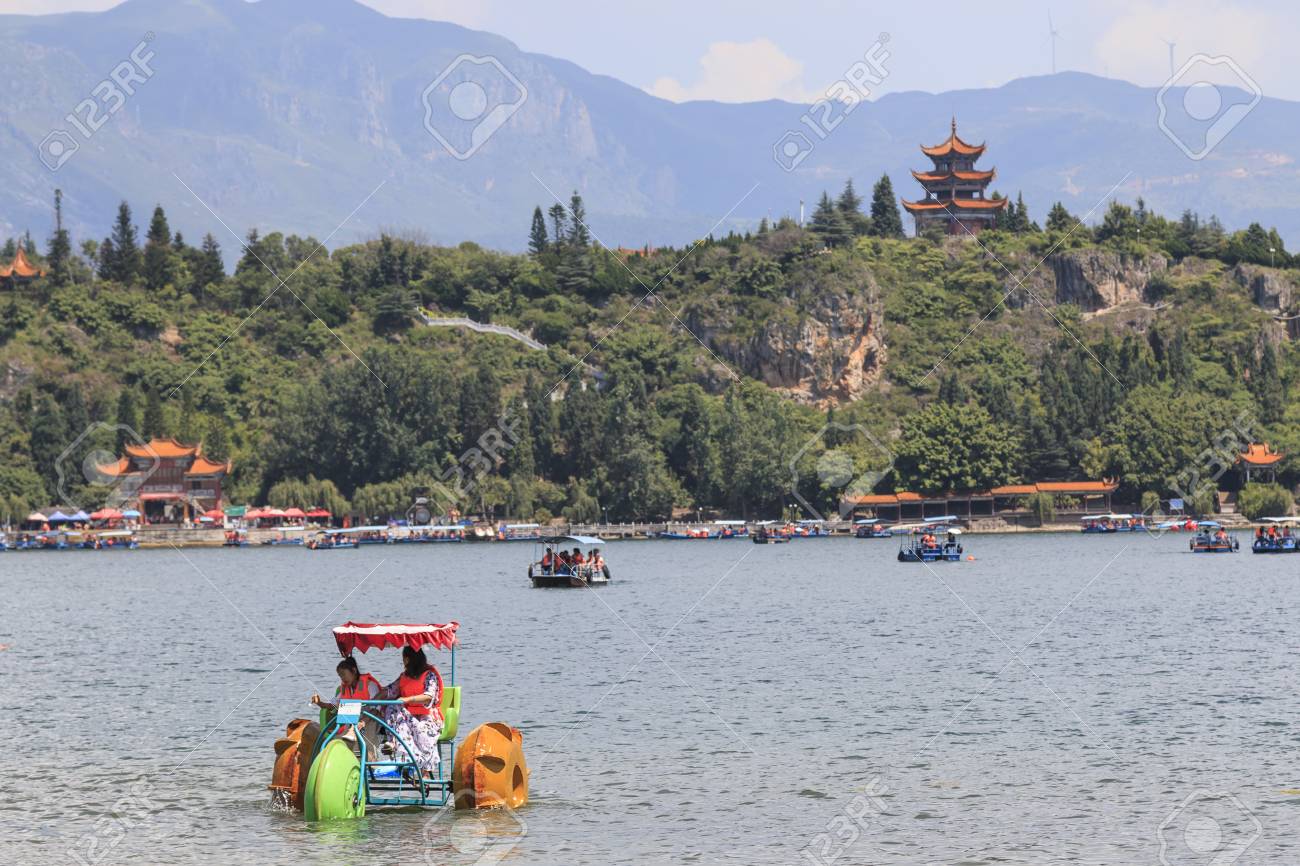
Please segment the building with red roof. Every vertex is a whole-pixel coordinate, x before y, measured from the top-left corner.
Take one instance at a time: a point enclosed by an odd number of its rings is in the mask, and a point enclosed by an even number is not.
[[[99,466],[98,471],[125,495],[125,502],[138,510],[151,522],[177,522],[194,518],[208,511],[221,508],[223,499],[223,481],[233,468],[231,462],[214,460],[202,454],[202,444],[186,445],[173,438],[153,438],[147,443],[128,443],[124,445],[124,455],[115,463]]]
[[[933,161],[933,168],[929,171],[913,171],[912,175],[925,189],[926,197],[918,201],[903,200],[903,206],[914,218],[918,236],[929,226],[939,226],[949,235],[973,235],[994,225],[998,214],[1007,206],[1007,199],[985,197],[986,186],[996,177],[996,169],[978,170],[974,164],[985,151],[986,144],[971,145],[957,136],[955,119],[953,117],[949,139],[937,145],[921,147],[922,152]]]

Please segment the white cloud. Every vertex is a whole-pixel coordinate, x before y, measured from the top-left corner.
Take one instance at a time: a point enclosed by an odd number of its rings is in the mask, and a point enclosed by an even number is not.
[[[1249,75],[1258,78],[1268,75],[1275,65],[1276,58],[1290,53],[1281,42],[1286,30],[1277,27],[1276,14],[1218,0],[1167,0],[1163,2],[1137,2],[1124,7],[1096,43],[1096,53],[1101,64],[1112,76],[1147,85],[1162,85],[1170,75],[1169,48],[1164,40],[1175,41],[1174,58],[1175,69],[1179,68],[1194,55],[1229,56]],[[1209,79],[1224,84],[1237,84],[1228,73],[1217,75],[1211,69]]]
[[[676,78],[662,77],[647,89],[651,94],[676,102],[707,99],[728,102],[746,102],[776,98],[802,103],[812,102],[821,95],[808,90],[803,81],[803,64],[787,55],[769,39],[760,38],[744,43],[725,41],[712,42],[700,62],[700,75],[693,84],[684,84]]]

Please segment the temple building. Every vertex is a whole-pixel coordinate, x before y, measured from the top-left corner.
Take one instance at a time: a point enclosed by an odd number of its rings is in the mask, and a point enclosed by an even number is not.
[[[1249,443],[1245,451],[1238,454],[1237,462],[1243,477],[1243,484],[1259,481],[1270,483],[1275,482],[1275,468],[1277,463],[1282,460],[1285,455],[1272,451],[1268,443]]]
[[[971,145],[957,135],[954,117],[949,138],[940,144],[921,147],[922,152],[933,161],[933,169],[929,171],[912,171],[912,175],[926,191],[926,197],[919,201],[903,201],[903,207],[914,217],[917,236],[936,224],[948,235],[972,235],[993,226],[999,213],[1008,205],[1004,198],[985,198],[985,189],[996,175],[995,169],[977,170],[974,164],[984,152],[985,144]]]
[[[223,497],[222,485],[232,466],[230,461],[214,461],[203,455],[201,444],[185,445],[172,438],[153,438],[146,444],[124,444],[125,453],[116,463],[98,466],[98,470],[110,484],[117,485],[122,502],[139,510],[149,522],[176,522],[195,519],[206,511],[221,508]]]
[[[22,246],[18,246],[15,256],[8,265],[0,265],[0,282],[7,288],[12,289],[32,280],[45,276],[45,272],[30,263]]]

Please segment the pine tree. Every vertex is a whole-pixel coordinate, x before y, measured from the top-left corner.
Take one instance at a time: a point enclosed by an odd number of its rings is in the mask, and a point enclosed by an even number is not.
[[[129,204],[125,201],[121,201],[111,237],[111,258],[106,259],[109,263],[107,278],[123,284],[130,284],[135,280],[140,268],[140,253],[137,242],[137,231],[132,221],[132,214]]]
[[[591,236],[586,224],[585,206],[581,197],[575,189],[571,197],[569,208],[570,225],[568,238],[569,246],[574,250],[587,251],[591,244]]]
[[[568,236],[567,216],[567,212],[563,204],[557,202],[548,209],[548,213],[552,226],[552,230],[551,235],[557,247],[559,246],[562,240]]]
[[[139,436],[140,420],[133,389],[129,387],[123,387],[119,394],[117,405],[115,422],[117,426],[115,447],[116,453],[121,454],[125,444],[133,441]]]
[[[533,213],[528,247],[529,251],[534,257],[539,256],[546,252],[549,246],[545,219],[540,206],[536,206]]]
[[[1282,420],[1286,404],[1286,396],[1278,368],[1277,357],[1272,343],[1265,339],[1256,373],[1250,381],[1260,409],[1260,420],[1267,424],[1275,424]]]
[[[1070,232],[1079,222],[1065,207],[1062,202],[1056,201],[1048,213],[1046,224],[1046,230],[1054,232]]]
[[[71,245],[68,231],[64,227],[63,222],[61,189],[55,189],[55,230],[49,242],[47,261],[48,271],[52,284],[56,286],[67,286],[71,281]]]
[[[100,280],[109,280],[113,279],[114,268],[116,264],[114,247],[111,237],[104,239],[98,247],[97,256],[97,275]]]
[[[864,235],[870,232],[870,219],[862,212],[863,198],[856,193],[851,177],[846,183],[836,203],[836,208],[842,215],[853,235]]]
[[[211,285],[219,284],[225,277],[224,266],[220,246],[212,234],[208,233],[204,236],[194,270],[194,286],[201,292]]]
[[[171,244],[172,239],[170,229],[163,209],[160,204],[154,210],[148,231],[143,255],[142,274],[146,288],[156,291],[174,281],[174,265]]]
[[[836,207],[827,193],[823,192],[810,224],[810,230],[821,239],[826,246],[832,248],[841,246],[847,243],[851,237],[852,233],[843,215]]]
[[[883,174],[873,187],[871,209],[871,234],[878,237],[891,238],[900,238],[904,236],[902,220],[891,182],[887,174]]]

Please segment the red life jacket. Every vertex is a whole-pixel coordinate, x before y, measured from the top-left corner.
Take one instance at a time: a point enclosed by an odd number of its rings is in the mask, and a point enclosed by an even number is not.
[[[339,685],[337,695],[340,700],[370,700],[373,694],[377,694],[382,689],[377,680],[368,673],[364,673],[350,686]]]
[[[439,723],[443,720],[440,708],[443,686],[442,679],[436,668],[431,667],[413,678],[403,673],[398,681],[398,692],[401,697],[411,697],[426,694],[425,682],[428,672],[432,672],[436,680],[436,687],[431,705],[409,703],[405,707],[413,716],[422,717],[434,714]]]

